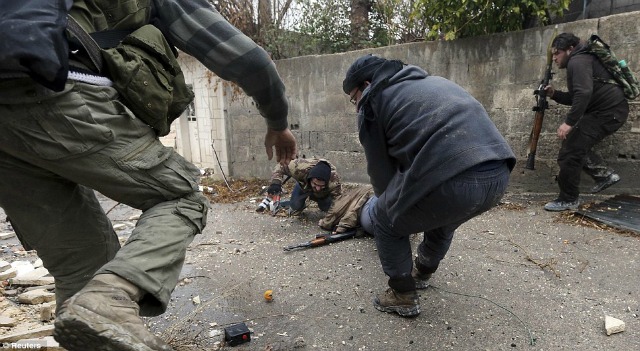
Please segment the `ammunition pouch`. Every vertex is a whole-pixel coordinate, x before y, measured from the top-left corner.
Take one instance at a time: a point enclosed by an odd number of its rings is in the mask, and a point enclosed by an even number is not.
[[[160,137],[169,134],[171,122],[178,118],[194,98],[194,94],[185,82],[184,75],[177,61],[173,48],[168,42],[159,28],[151,24],[146,24],[131,32],[119,30],[110,30],[88,34],[73,18],[69,17],[69,30],[84,49],[99,72],[109,77],[125,105],[141,120],[153,128]]]
[[[101,51],[107,75],[113,81],[114,87],[121,96],[125,104],[135,115],[154,129],[158,135],[163,136],[169,133],[171,123],[180,116],[193,99],[194,95],[185,82],[183,73],[169,44],[160,30],[152,24],[146,24],[125,37],[118,45]]]

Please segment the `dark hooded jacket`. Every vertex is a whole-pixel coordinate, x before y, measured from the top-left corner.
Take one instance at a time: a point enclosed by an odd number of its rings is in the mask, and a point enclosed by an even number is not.
[[[600,81],[598,79],[612,80],[613,77],[594,55],[588,53],[585,45],[582,41],[571,54],[567,66],[567,84],[568,92],[556,90],[551,99],[561,104],[571,106],[565,120],[566,125],[574,126],[586,114],[593,114],[607,118],[622,104],[628,104],[622,88],[617,85]],[[624,118],[622,122],[626,121],[626,114],[615,116],[619,119]]]
[[[483,106],[461,87],[443,77],[431,76],[417,66],[406,65],[389,79],[388,85],[370,100],[366,98],[370,88],[365,89],[360,102],[369,100],[369,107],[359,106],[358,123],[360,141],[364,148],[368,166],[368,171],[375,193],[380,199],[377,206],[385,208],[392,221],[429,194],[437,186],[470,168],[489,160],[507,160],[509,168],[513,169],[516,159],[511,149],[489,117]]]

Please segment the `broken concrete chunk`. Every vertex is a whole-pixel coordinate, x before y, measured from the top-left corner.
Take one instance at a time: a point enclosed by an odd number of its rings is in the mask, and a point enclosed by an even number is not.
[[[34,268],[36,268],[43,267],[43,263],[41,259],[39,258],[37,258],[33,263]]]
[[[19,275],[22,274],[32,271],[35,269],[32,263],[28,261],[22,260],[18,260],[20,261],[15,261],[11,263],[11,266],[16,269]]]
[[[30,290],[18,295],[18,301],[21,303],[34,305],[53,301],[55,300],[55,294],[51,292],[47,291],[43,289],[38,289],[34,290]]]
[[[37,328],[33,328],[29,330],[23,330],[15,332],[11,334],[0,336],[0,343],[14,342],[25,339],[32,338],[39,338],[53,335],[53,331],[54,327],[53,324]]]
[[[26,272],[22,273],[19,272],[17,277],[16,278],[20,280],[32,280],[41,278],[49,274],[48,270],[47,269],[43,267],[39,267]]]
[[[113,228],[115,231],[119,231],[124,229],[128,226],[127,225],[123,223],[119,223],[114,225],[113,224]]]
[[[1,233],[0,234],[0,240],[7,239],[15,236],[16,235],[15,232],[3,232]]]
[[[9,262],[2,260],[0,260],[0,272],[3,272],[11,268],[11,264]]]
[[[0,273],[0,280],[4,280],[16,277],[18,272],[15,268],[12,267],[5,271],[1,272]]]
[[[10,283],[13,285],[24,286],[41,286],[45,285],[54,284],[55,281],[53,277],[48,276],[36,279],[20,279],[14,278],[10,279]]]
[[[55,318],[56,302],[57,301],[52,301],[43,304],[41,309],[40,312],[40,320],[44,322],[49,321]]]
[[[625,330],[625,324],[623,321],[613,317],[609,316],[605,316],[605,324],[606,334],[609,335],[622,332]]]
[[[13,327],[17,324],[16,323],[15,319],[12,318],[7,316],[1,315],[0,316],[0,327]]]

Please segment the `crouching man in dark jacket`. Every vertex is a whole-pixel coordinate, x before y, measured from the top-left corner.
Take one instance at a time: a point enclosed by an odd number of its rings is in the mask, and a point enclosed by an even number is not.
[[[406,317],[419,315],[420,311],[417,289],[426,288],[430,278],[449,249],[455,230],[463,223],[495,206],[506,191],[510,174],[515,164],[514,154],[480,103],[461,87],[446,79],[430,75],[419,67],[370,55],[366,55],[357,59],[349,68],[343,83],[343,91],[349,95],[358,112],[359,139],[364,148],[371,182],[375,195],[363,208],[361,222],[366,231],[374,234],[377,248],[384,272],[389,278],[389,289],[375,298],[374,305],[380,311],[397,313]],[[414,267],[409,234],[424,231],[423,242],[419,245]]]

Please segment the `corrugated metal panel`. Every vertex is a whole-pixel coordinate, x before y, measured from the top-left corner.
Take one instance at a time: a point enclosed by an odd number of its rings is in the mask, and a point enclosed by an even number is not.
[[[628,195],[617,195],[607,200],[593,205],[585,209],[581,209],[575,212],[613,227],[635,231],[640,233],[640,197]]]

